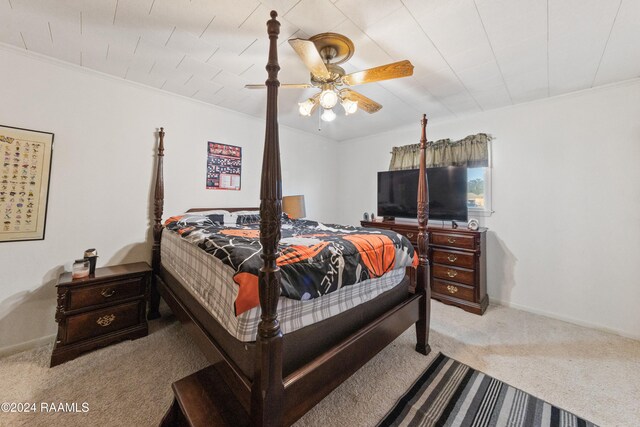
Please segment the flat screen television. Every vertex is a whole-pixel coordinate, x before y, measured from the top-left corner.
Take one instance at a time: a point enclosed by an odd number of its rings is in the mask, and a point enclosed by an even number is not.
[[[429,219],[438,220],[444,220],[467,221],[468,217],[467,196],[467,167],[442,167],[440,168],[427,168],[427,174],[429,194]],[[378,215],[386,217],[417,218],[417,192],[419,169],[378,172]]]

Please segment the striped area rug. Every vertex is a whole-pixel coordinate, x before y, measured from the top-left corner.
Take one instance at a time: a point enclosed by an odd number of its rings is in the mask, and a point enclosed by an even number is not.
[[[592,423],[489,376],[446,356],[439,354],[432,363],[379,424],[378,427],[395,426],[449,426],[478,427],[483,426],[536,427],[540,426],[577,427],[598,427]]]

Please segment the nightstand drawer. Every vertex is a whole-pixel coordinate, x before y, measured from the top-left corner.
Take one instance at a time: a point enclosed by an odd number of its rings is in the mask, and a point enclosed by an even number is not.
[[[445,251],[438,249],[433,249],[432,254],[432,262],[434,263],[450,265],[467,268],[474,268],[474,254]]]
[[[109,303],[134,297],[143,297],[145,294],[146,280],[146,276],[142,276],[132,278],[103,283],[94,286],[84,287],[76,289],[70,288],[67,310],[71,310]]]
[[[84,339],[97,336],[137,325],[140,321],[140,315],[141,305],[145,305],[145,301],[136,301],[114,306],[86,313],[71,316],[66,319],[66,334],[65,345],[74,342]]]
[[[475,272],[472,270],[468,270],[459,268],[440,265],[434,264],[432,268],[433,277],[457,282],[472,286],[474,285],[474,278]]]
[[[430,235],[430,240],[432,245],[446,246],[458,248],[469,249],[475,249],[475,241],[474,237],[462,234],[432,232]]]
[[[446,295],[462,299],[468,301],[474,301],[474,288],[459,284],[442,281],[434,279],[432,286],[432,291],[439,294]]]

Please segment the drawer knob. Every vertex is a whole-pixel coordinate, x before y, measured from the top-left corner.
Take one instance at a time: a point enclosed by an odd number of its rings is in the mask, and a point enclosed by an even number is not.
[[[452,295],[453,294],[457,293],[458,289],[457,287],[452,285],[448,285],[447,287],[448,293],[449,291]]]
[[[449,254],[447,258],[449,262],[455,262],[457,260],[457,256],[453,255],[454,254]]]
[[[115,289],[106,288],[101,291],[101,295],[106,298],[108,298],[114,295],[116,291]]]
[[[116,318],[117,317],[113,314],[109,314],[111,315],[106,315],[98,318],[96,322],[99,325],[103,327],[109,326]]]
[[[447,272],[447,276],[451,278],[452,278],[456,277],[458,273],[457,271],[449,270]]]
[[[415,235],[412,233],[407,233],[407,237],[410,238],[411,238]]]
[[[448,241],[448,243],[452,244],[456,242],[456,239],[452,237],[449,237],[447,241]]]

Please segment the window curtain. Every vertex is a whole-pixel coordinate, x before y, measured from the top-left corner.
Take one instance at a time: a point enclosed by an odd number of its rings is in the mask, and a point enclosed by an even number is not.
[[[427,168],[436,167],[455,166],[478,167],[488,167],[488,151],[489,143],[493,138],[489,135],[482,133],[474,135],[470,135],[459,141],[452,141],[448,139],[427,142],[426,158]],[[420,154],[419,143],[398,147],[393,147],[391,160],[389,170],[415,169],[419,168],[419,160]]]

